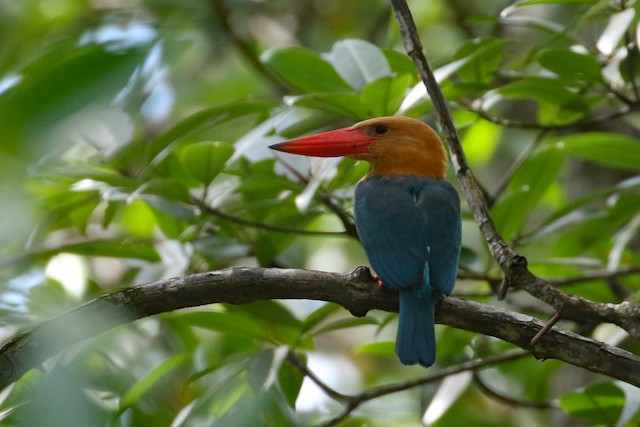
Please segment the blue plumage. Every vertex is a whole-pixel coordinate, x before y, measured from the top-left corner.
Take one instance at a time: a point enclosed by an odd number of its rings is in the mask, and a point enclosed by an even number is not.
[[[372,266],[386,287],[400,291],[400,316],[396,347],[397,354],[403,364],[419,363],[424,366],[431,366],[435,360],[434,307],[439,293],[449,295],[455,283],[460,253],[461,227],[459,197],[451,184],[444,180],[415,175],[370,176],[359,184],[355,193],[355,212],[356,226],[363,245]]]
[[[350,127],[299,138],[271,146],[275,150],[302,155],[330,157],[344,155],[369,162],[372,168],[367,177],[358,185],[355,195],[356,227],[371,264],[386,287],[399,291],[400,315],[396,351],[402,363],[430,366],[435,360],[434,314],[435,304],[440,294],[450,294],[455,283],[460,253],[461,227],[459,198],[454,188],[445,180],[447,163],[446,152],[441,140],[432,128],[418,119],[397,116],[367,119]]]

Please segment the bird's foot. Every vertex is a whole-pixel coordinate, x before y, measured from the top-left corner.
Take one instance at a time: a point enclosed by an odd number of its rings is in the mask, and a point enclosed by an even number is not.
[[[373,274],[375,275],[372,275],[373,280],[376,281],[378,287],[381,288],[385,288],[385,286],[381,279],[380,278],[377,274]]]

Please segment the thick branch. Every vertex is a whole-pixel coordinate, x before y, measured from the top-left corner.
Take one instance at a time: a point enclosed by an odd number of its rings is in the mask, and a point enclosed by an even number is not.
[[[30,369],[36,368],[50,357],[74,344],[114,327],[140,318],[177,309],[215,303],[228,303],[237,304],[270,299],[309,299],[335,302],[357,316],[362,316],[372,309],[398,311],[397,293],[377,287],[367,268],[361,267],[347,274],[300,270],[251,268],[233,268],[158,281],[121,290],[94,300],[43,323],[13,339],[0,350],[0,390],[19,378]],[[544,322],[499,308],[454,298],[444,298],[437,321],[454,327],[500,338],[529,351],[538,358],[554,358],[640,387],[640,357],[623,350],[555,327],[544,336],[534,348],[530,346],[531,339],[539,330]]]

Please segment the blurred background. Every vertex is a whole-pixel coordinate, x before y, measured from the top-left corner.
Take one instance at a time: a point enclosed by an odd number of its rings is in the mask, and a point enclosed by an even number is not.
[[[353,189],[368,167],[350,160],[308,160],[270,153],[267,145],[310,132],[338,128],[373,116],[401,114],[422,118],[436,127],[436,118],[411,61],[405,54],[390,3],[382,0],[134,0],[0,0],[0,343],[61,312],[114,290],[165,278],[234,266],[292,267],[345,272],[368,262],[355,236],[350,232]],[[474,358],[504,354],[514,347],[502,341],[439,325],[438,363],[432,368],[402,367],[393,354],[397,315],[374,311],[359,319],[334,305],[307,301],[266,301],[244,306],[216,305],[172,312],[129,323],[69,349],[0,392],[0,424],[38,426],[370,425],[374,426],[469,425],[481,426],[630,425],[638,421],[638,389],[552,360],[519,359],[378,398],[334,421],[344,410],[285,358],[291,348],[321,380],[340,392],[356,394],[376,385],[400,383]],[[636,301],[639,287],[640,176],[637,5],[626,1],[433,1],[409,1],[427,54],[451,106],[469,160],[491,206],[493,219],[504,238],[528,259],[533,271],[565,290],[599,302]],[[517,291],[498,304],[494,292],[502,279],[468,210],[463,205],[463,258],[455,294],[547,320],[554,311],[533,297]],[[638,342],[618,327],[585,320],[560,326],[638,353]]]

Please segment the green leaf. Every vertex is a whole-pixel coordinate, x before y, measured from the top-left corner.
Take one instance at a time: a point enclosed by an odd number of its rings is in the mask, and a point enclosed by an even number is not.
[[[352,317],[338,320],[327,324],[319,328],[313,332],[314,337],[315,336],[332,331],[349,328],[360,326],[371,325],[377,325],[378,323],[375,319],[366,316],[359,318],[354,318]]]
[[[508,42],[492,37],[485,37],[487,38],[474,39],[462,46],[456,53],[454,57],[455,61],[447,65],[440,68],[440,73],[448,69],[452,72],[456,72],[459,77],[466,83],[488,83],[493,81],[497,68],[503,55],[503,51]]]
[[[291,312],[291,311],[278,301],[266,300],[264,301],[257,301],[246,304],[238,305],[237,306],[231,305],[227,307],[230,312],[238,313],[242,313],[269,326],[276,325],[281,325],[293,328],[300,328],[301,322]]]
[[[105,257],[138,259],[151,262],[159,262],[160,258],[151,241],[147,242],[140,241],[124,240],[119,238],[115,239],[93,240],[77,243],[65,244],[49,249],[33,250],[15,257],[10,258],[0,261],[0,267],[10,266],[8,265],[19,266],[29,263],[32,263],[38,260],[47,259],[57,254],[64,253],[95,257]]]
[[[117,168],[143,169],[151,163],[158,163],[171,152],[168,148],[177,141],[189,135],[242,117],[254,115],[265,116],[272,105],[261,101],[241,101],[203,109],[181,120],[174,126],[166,132],[143,144],[139,141],[133,141],[114,153],[112,161]]]
[[[233,146],[219,142],[213,142],[205,141],[199,143],[191,144],[183,148],[180,153],[180,161],[183,168],[193,177],[198,181],[207,187],[213,180],[224,168],[226,162],[230,159],[234,152]]]
[[[565,154],[563,150],[553,145],[540,150],[527,160],[514,175],[509,184],[507,192],[504,197],[500,199],[492,209],[493,219],[499,231],[506,240],[511,239],[521,228],[525,219],[537,205],[554,182],[565,162]]]
[[[123,411],[135,404],[139,399],[153,387],[164,377],[169,374],[191,358],[191,355],[182,353],[171,357],[160,363],[148,373],[137,381],[126,391],[121,400],[119,406],[119,411]]]
[[[115,217],[120,207],[120,203],[111,201],[107,201],[106,205],[101,223],[101,226],[103,229],[107,229]]]
[[[248,317],[240,314],[230,313],[208,312],[193,312],[178,315],[180,319],[194,326],[210,329],[222,332],[226,334],[237,334],[264,341],[271,341],[270,337],[260,324]]]
[[[379,341],[365,344],[358,347],[355,351],[359,354],[363,354],[371,356],[382,357],[395,357],[395,341]]]
[[[278,373],[286,355],[287,347],[281,347],[276,350],[272,349],[265,349],[251,359],[247,367],[247,375],[249,383],[253,391],[257,395],[266,391],[273,385],[277,378]]]
[[[322,93],[314,93],[298,96],[292,99],[293,105],[317,109],[346,116],[352,117],[356,120],[360,120],[369,117],[367,107],[363,102],[361,97],[357,93],[339,92],[326,92]]]
[[[472,165],[479,166],[486,164],[490,160],[498,146],[502,132],[502,127],[485,120],[478,120],[472,126],[468,128],[463,137],[462,144],[466,155]]]
[[[587,80],[591,82],[602,82],[601,67],[594,55],[586,55],[575,52],[570,49],[549,49],[542,52],[539,58],[540,64],[549,70],[563,77],[571,79],[580,79]]]
[[[43,153],[52,149],[50,134],[53,128],[70,115],[92,104],[109,101],[126,86],[135,70],[143,61],[146,53],[144,49],[136,49],[114,52],[103,46],[92,45],[71,49],[64,43],[57,48],[52,48],[48,54],[43,55],[24,69],[19,83],[3,93],[0,105],[0,128],[14,130],[3,135],[2,149],[19,148],[24,154]]]
[[[538,120],[543,124],[561,124],[573,122],[589,114],[590,110],[589,106],[585,99],[579,94],[567,89],[567,82],[557,79],[537,77],[528,77],[498,88],[496,92],[507,98],[516,99],[524,99],[536,102],[538,107]]]
[[[139,259],[157,263],[160,259],[157,253],[151,243],[128,241],[120,239],[113,239],[111,240],[96,240],[61,246],[55,249],[55,253],[71,253],[80,255],[89,256],[124,258]],[[48,253],[54,253],[51,249]]]
[[[344,81],[359,92],[366,84],[391,75],[391,69],[384,53],[378,47],[371,43],[364,40],[352,39],[347,39],[335,43],[332,48],[330,55],[330,59],[335,69]]]
[[[302,328],[302,332],[306,332],[310,330],[315,327],[315,326],[340,309],[339,305],[332,303],[326,303],[307,316],[306,320],[303,323]]]
[[[300,370],[296,368],[290,363],[282,363],[278,375],[278,382],[286,401],[290,408],[295,409],[296,402],[298,397],[305,377]]]
[[[320,55],[313,51],[302,47],[289,47],[289,48],[270,50],[264,52],[260,59],[264,63],[283,80],[290,85],[305,92],[319,92],[350,91],[351,87],[344,81],[328,61],[324,60]]]
[[[416,76],[416,70],[415,65],[409,56],[405,54],[395,50],[391,49],[383,49],[383,52],[386,57],[388,63],[391,68],[392,72],[398,75],[404,74],[408,74],[412,76]]]
[[[497,92],[508,98],[517,99],[528,99],[540,102],[547,102],[554,105],[565,106],[572,105],[576,108],[584,108],[584,104],[576,94],[567,89],[564,82],[557,79],[538,77],[528,77],[503,86],[497,89]]]
[[[151,238],[153,235],[155,226],[157,225],[157,220],[151,207],[141,198],[136,198],[126,205],[123,210],[122,217],[122,223],[126,228],[127,231],[134,236],[144,238]]]
[[[576,134],[559,137],[553,140],[558,146],[564,149],[571,155],[596,163],[606,166],[620,169],[635,170],[640,170],[640,140],[635,138],[620,134],[601,132],[588,132],[586,133]]]
[[[367,106],[372,116],[383,116],[392,115],[397,112],[408,89],[413,80],[411,76],[406,74],[399,77],[385,77],[366,84],[362,90],[362,94],[363,104]]]
[[[544,226],[539,230],[543,235],[549,232],[554,232],[568,221],[577,222],[581,219],[586,220],[594,213],[585,208],[596,200],[604,200],[613,194],[621,195],[623,196],[627,193],[635,193],[640,187],[640,176],[622,181],[614,186],[594,191],[572,201],[556,211],[545,220]]]
[[[29,290],[29,298],[28,300],[29,314],[41,318],[49,318],[59,313],[62,309],[70,307],[73,303],[65,287],[59,282],[50,278],[46,278],[44,283],[34,287]]]
[[[583,418],[596,423],[602,423],[606,425],[615,425],[625,405],[625,393],[613,383],[607,382],[592,385],[583,390],[568,393],[561,397],[560,404],[563,410],[569,414],[578,417]]]
[[[517,7],[522,7],[534,5],[549,4],[581,4],[586,3],[591,4],[596,3],[596,0],[527,0],[517,4]]]

